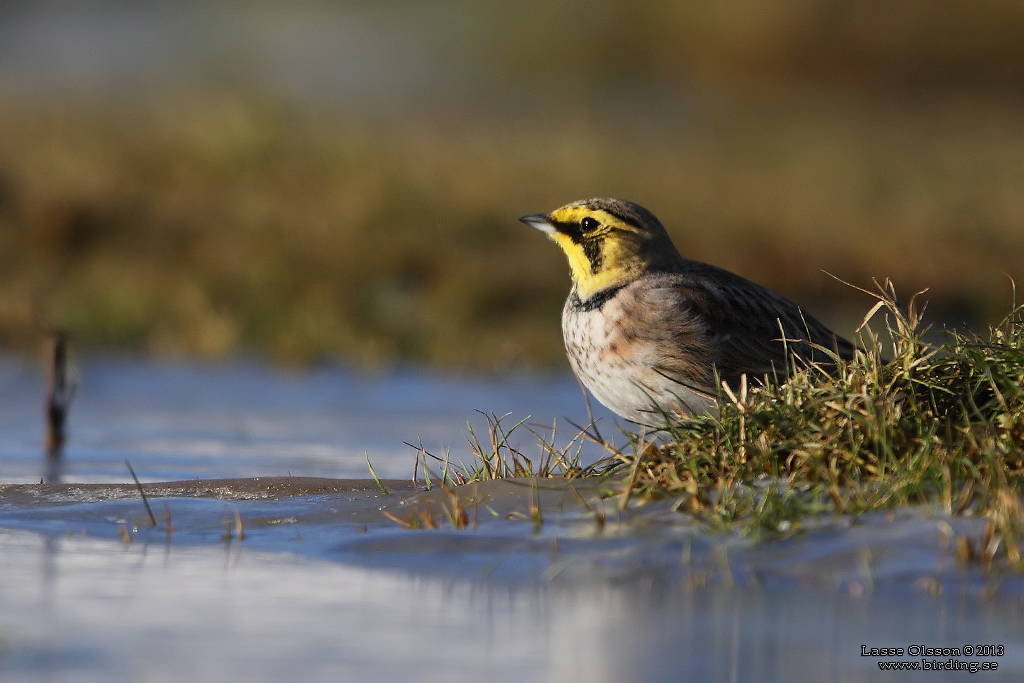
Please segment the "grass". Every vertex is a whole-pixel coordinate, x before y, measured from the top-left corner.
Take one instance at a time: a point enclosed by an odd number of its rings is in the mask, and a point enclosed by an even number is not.
[[[245,349],[295,364],[333,357],[363,368],[408,361],[446,368],[492,370],[566,363],[557,324],[569,283],[564,257],[545,238],[516,222],[518,216],[587,196],[610,195],[638,200],[662,217],[684,255],[728,268],[792,298],[846,335],[853,331],[865,298],[822,275],[822,269],[859,284],[885,273],[905,292],[931,286],[932,312],[955,324],[992,322],[1005,307],[1002,272],[1024,279],[1020,217],[1024,215],[1024,134],[1021,103],[1008,100],[926,100],[904,103],[784,96],[775,100],[712,98],[636,106],[643,116],[587,108],[545,113],[416,114],[384,120],[306,111],[235,93],[209,93],[185,99],[126,102],[123,106],[0,102],[0,345],[36,349],[43,329],[66,329],[75,348],[136,349],[163,355],[221,356]]]
[[[724,385],[719,395],[720,415],[673,419],[666,431],[652,435],[628,433],[630,447],[616,449],[588,430],[580,434],[609,446],[609,455],[586,469],[560,454],[534,467],[517,451],[508,447],[510,433],[492,418],[487,446],[469,437],[478,464],[460,470],[458,481],[504,476],[615,476],[619,484],[621,506],[674,497],[677,509],[692,514],[713,530],[731,530],[757,537],[796,534],[823,516],[857,515],[912,505],[933,506],[940,514],[987,516],[990,526],[976,548],[968,538],[957,540],[957,557],[989,565],[998,550],[1017,566],[1021,563],[1024,475],[1024,306],[1014,305],[1010,314],[984,337],[949,331],[942,343],[927,343],[919,297],[913,297],[904,313],[890,283],[873,293],[877,300],[864,322],[860,353],[831,372],[820,366],[794,367],[789,379],[764,378],[734,389]],[[869,318],[882,314],[886,324],[880,336],[867,326]]]
[[[550,436],[537,433],[528,423],[529,415],[510,427],[503,424],[510,414],[503,415],[481,412],[487,423],[487,435],[482,440],[472,425],[468,423],[466,438],[470,453],[469,464],[461,460],[457,463],[452,463],[450,450],[444,449],[441,457],[426,449],[421,441],[418,445],[407,444],[417,450],[413,478],[414,482],[418,480],[418,472],[422,461],[423,481],[428,490],[435,479],[441,486],[456,486],[470,482],[519,477],[559,477],[572,478],[602,475],[619,466],[610,459],[602,459],[589,465],[583,464],[581,456],[584,440],[596,438],[589,430],[596,428],[593,423],[577,429],[569,442],[560,446],[556,445],[558,431],[557,424],[552,425]],[[511,439],[513,433],[524,426],[533,436],[540,447],[540,454],[531,460]]]
[[[941,345],[925,343],[916,297],[905,314],[899,310],[891,287],[878,293],[878,308],[885,311],[893,359],[885,360],[879,337],[865,335],[866,348],[834,375],[817,366],[796,370],[789,380],[755,383],[737,393],[723,388],[719,418],[692,418],[673,423],[664,438],[636,444],[632,454],[617,456],[636,474],[631,480],[634,497],[678,496],[680,507],[722,527],[740,524],[749,531],[798,529],[807,516],[824,513],[858,514],[912,504],[937,504],[948,514],[991,515],[1006,534],[1007,550],[1016,562],[1021,510],[1019,500],[1024,473],[1024,310],[1018,306],[984,338],[951,332]]]

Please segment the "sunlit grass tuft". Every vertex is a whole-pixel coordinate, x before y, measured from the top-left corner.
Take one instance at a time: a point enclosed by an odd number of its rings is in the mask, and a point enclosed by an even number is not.
[[[721,389],[719,417],[693,417],[674,421],[666,432],[648,440],[633,434],[632,447],[613,456],[628,473],[625,495],[639,501],[668,496],[678,497],[678,509],[694,514],[715,528],[738,528],[750,534],[794,532],[821,513],[855,515],[907,505],[932,505],[945,514],[989,515],[1012,562],[1020,561],[1021,497],[1024,471],[1024,307],[1015,304],[1009,316],[984,337],[949,332],[943,344],[926,343],[917,296],[911,299],[906,314],[897,305],[894,291],[889,283],[876,294],[879,303],[871,312],[883,311],[891,348],[866,327],[861,339],[863,350],[833,373],[816,366],[795,369],[788,381],[751,381],[743,390]]]
[[[556,477],[573,478],[602,475],[621,466],[613,458],[603,458],[589,465],[584,464],[581,456],[584,440],[595,438],[589,430],[594,428],[594,423],[576,429],[571,439],[563,445],[557,445],[558,427],[553,424],[550,434],[539,434],[528,423],[529,415],[509,427],[504,423],[510,414],[501,415],[481,412],[486,421],[486,436],[481,437],[471,423],[467,425],[466,439],[470,452],[469,463],[461,460],[457,463],[452,462],[450,451],[445,447],[441,456],[432,453],[422,444],[407,444],[417,450],[413,477],[415,482],[422,467],[424,485],[429,489],[434,480],[446,486],[455,486],[477,481],[521,477]],[[512,440],[513,433],[525,428],[532,436],[531,441],[539,445],[539,454],[532,459],[523,453],[518,443]]]
[[[418,458],[441,467],[433,476],[447,486],[503,477],[612,476],[617,483],[620,507],[641,506],[654,499],[676,498],[676,509],[694,516],[712,531],[732,531],[758,538],[794,534],[823,520],[915,505],[931,507],[937,515],[985,516],[990,520],[983,539],[956,539],[957,556],[964,562],[978,561],[987,569],[999,552],[1020,569],[1023,517],[1021,495],[1024,478],[1024,307],[1014,303],[1010,314],[983,337],[949,331],[941,344],[926,342],[919,297],[912,297],[905,311],[897,303],[894,287],[888,282],[873,293],[878,302],[865,319],[856,358],[832,368],[815,365],[792,368],[789,379],[753,378],[739,388],[723,385],[719,395],[720,415],[674,418],[666,430],[653,434],[626,432],[628,447],[619,449],[599,437],[593,423],[580,430],[566,447],[554,448],[554,435],[533,434],[541,444],[541,457],[534,463],[509,438],[526,420],[506,429],[502,417],[487,414],[487,437],[481,440],[471,428],[467,437],[474,458],[453,468],[448,451],[442,459],[418,446]],[[587,466],[581,462],[579,447],[585,438],[604,445],[609,455]],[[886,324],[879,335],[867,323],[880,314]]]

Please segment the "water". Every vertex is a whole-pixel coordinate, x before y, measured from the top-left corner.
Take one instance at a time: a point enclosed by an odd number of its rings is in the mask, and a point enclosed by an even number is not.
[[[486,435],[486,422],[477,410],[509,416],[504,422],[507,428],[526,417],[537,430],[555,425],[586,424],[587,412],[578,384],[569,376],[526,375],[487,379],[457,379],[408,371],[367,377],[330,366],[307,372],[275,370],[251,361],[220,364],[163,363],[98,357],[87,360],[79,370],[78,392],[69,418],[66,480],[84,482],[127,482],[126,458],[143,481],[203,478],[291,475],[345,478],[368,478],[367,454],[379,477],[405,478],[413,475],[414,450],[405,443],[420,443],[439,455],[443,443],[458,458],[468,458],[465,437],[467,422]],[[45,380],[34,365],[10,358],[0,361],[0,480],[7,482],[37,482],[41,476],[40,447],[43,430],[42,398]],[[515,440],[530,457],[540,452],[536,439],[521,427]],[[594,415],[612,436],[616,433],[614,415],[594,404]]]
[[[792,589],[776,591],[710,589],[685,593],[637,583],[519,589],[479,582],[454,581],[265,553],[216,548],[123,548],[89,538],[45,539],[29,534],[3,534],[0,561],[4,658],[0,668],[6,681],[198,680],[203,681],[607,681],[750,680],[757,681],[906,680],[907,673],[880,674],[874,660],[858,656],[860,644],[1000,642],[1012,650],[984,680],[1021,680],[1019,604],[987,604],[967,598],[923,600],[901,595],[859,600]]]
[[[513,413],[513,417],[586,419],[580,392],[570,377],[446,378],[407,371],[368,378],[331,367],[291,374],[246,361],[217,366],[97,357],[82,362],[62,485],[39,485],[42,379],[33,367],[10,358],[0,363],[0,479],[18,484],[0,488],[0,679],[6,681],[395,681],[706,681],[905,681],[908,673],[879,671],[879,657],[861,656],[861,647],[1003,645],[1003,656],[951,658],[999,665],[980,680],[1019,681],[1024,672],[1024,579],[1003,567],[962,566],[950,546],[954,534],[981,537],[983,520],[949,519],[925,508],[828,522],[807,534],[763,544],[706,531],[664,503],[618,513],[613,502],[600,500],[598,482],[494,482],[459,490],[468,528],[454,530],[442,513],[455,507],[445,491],[414,491],[410,478],[413,453],[402,441],[457,444],[475,409]],[[124,466],[127,457],[144,481],[158,526],[152,526]],[[408,530],[381,514],[381,507],[400,520],[428,516],[440,530]],[[390,492],[366,480],[365,452],[369,454]],[[942,680],[967,680],[968,672],[943,671]],[[259,477],[259,481],[212,481],[224,477]],[[593,513],[602,509],[608,521],[600,528]],[[542,511],[539,521],[528,513],[532,502]]]

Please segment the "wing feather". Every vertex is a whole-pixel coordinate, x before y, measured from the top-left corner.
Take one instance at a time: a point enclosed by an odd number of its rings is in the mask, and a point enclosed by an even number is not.
[[[764,287],[717,267],[688,260],[684,267],[675,272],[655,275],[656,285],[645,289],[646,311],[671,311],[676,319],[671,324],[648,319],[641,321],[648,332],[662,330],[668,338],[659,340],[662,349],[671,348],[678,351],[663,354],[655,370],[688,386],[698,385],[713,390],[713,375],[716,368],[721,379],[735,385],[744,372],[752,379],[770,375],[785,376],[790,366],[790,355],[801,361],[830,362],[830,357],[815,345],[828,349],[845,359],[853,358],[854,346],[792,302]]]

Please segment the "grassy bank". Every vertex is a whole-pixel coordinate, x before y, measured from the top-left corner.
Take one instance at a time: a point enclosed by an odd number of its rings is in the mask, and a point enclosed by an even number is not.
[[[608,490],[622,506],[666,498],[675,499],[675,509],[691,514],[712,530],[735,530],[755,537],[789,535],[841,514],[853,516],[910,505],[934,506],[935,514],[985,516],[990,521],[984,539],[959,539],[956,551],[964,562],[979,560],[987,569],[998,556],[1020,569],[1024,521],[1024,306],[1018,307],[984,337],[950,334],[942,345],[925,342],[917,301],[912,301],[908,315],[901,312],[890,289],[877,291],[878,305],[871,313],[888,322],[880,338],[864,330],[865,349],[833,375],[818,367],[798,369],[785,381],[752,382],[736,389],[724,387],[719,396],[721,416],[684,418],[658,434],[628,434],[631,446],[621,450],[608,444],[609,456],[585,468],[574,455],[574,444],[558,450],[541,436],[542,456],[530,460],[514,446],[509,429],[492,420],[490,440],[471,439],[476,461],[456,467],[425,454],[437,480],[453,483],[509,476],[609,477]],[[592,424],[578,437],[608,443]]]
[[[1007,273],[1024,282],[1024,185],[1022,107],[1001,100],[878,105],[803,98],[752,102],[723,100],[662,106],[658,117],[636,110],[518,114],[428,115],[370,120],[286,107],[239,95],[198,96],[112,105],[0,103],[0,340],[7,345],[35,346],[41,327],[64,327],[77,345],[141,349],[164,354],[220,355],[245,348],[295,362],[333,356],[368,367],[404,359],[450,367],[486,369],[564,363],[557,318],[569,283],[564,259],[546,240],[515,222],[518,216],[587,196],[612,195],[640,201],[662,217],[684,255],[722,265],[783,292],[849,334],[867,298],[821,274],[824,269],[856,284],[890,276],[902,292],[930,287],[931,310],[952,323],[991,321],[1009,300]]]
[[[989,514],[1012,533],[1014,558],[1022,520],[1019,500],[1024,479],[1024,308],[1017,308],[984,338],[953,333],[939,346],[923,341],[918,310],[912,301],[909,316],[902,315],[888,292],[880,298],[893,346],[870,338],[868,349],[834,376],[815,368],[797,371],[789,380],[722,392],[720,418],[687,420],[674,425],[665,439],[641,445],[631,455],[619,456],[630,472],[628,480],[633,496],[680,496],[680,507],[719,522],[777,531],[797,527],[805,516],[821,512],[856,514],[910,504],[937,504],[948,514]]]

